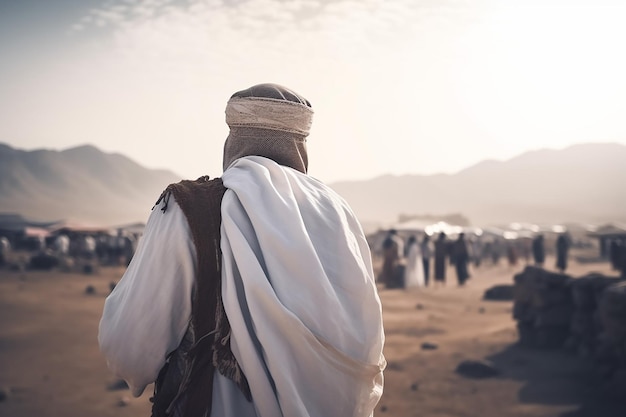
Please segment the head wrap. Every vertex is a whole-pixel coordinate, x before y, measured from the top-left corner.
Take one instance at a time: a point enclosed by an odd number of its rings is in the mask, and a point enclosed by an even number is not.
[[[308,159],[306,149],[306,140],[311,126],[313,111],[308,100],[285,87],[275,84],[260,84],[236,93],[232,95],[226,106],[226,122],[230,128],[230,132],[224,146],[223,167],[225,171],[236,159],[246,156],[256,155],[271,159],[280,164],[297,170],[306,174],[308,166]]]

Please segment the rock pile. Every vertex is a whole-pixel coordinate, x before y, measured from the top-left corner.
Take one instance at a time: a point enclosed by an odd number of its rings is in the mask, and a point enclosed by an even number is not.
[[[514,293],[512,285],[495,285],[485,291],[483,298],[484,300],[495,301],[510,301],[514,299]]]
[[[571,319],[574,308],[570,285],[572,278],[568,275],[550,272],[540,268],[528,266],[522,273],[515,275],[513,316],[518,321],[518,330],[521,344],[529,347],[552,348],[562,347],[569,336]]]
[[[619,383],[622,388],[626,389],[626,283],[625,281],[608,286],[604,292],[599,308],[599,316],[603,327],[603,331],[598,350],[596,353],[596,359],[606,376]]]
[[[513,314],[518,323],[519,341],[523,346],[542,348],[554,348],[563,347],[593,361],[598,373],[619,386],[626,390],[626,282],[624,278],[608,277],[594,272],[579,278],[572,278],[566,275],[551,272],[535,267],[527,267],[523,272],[515,276]]]
[[[610,286],[619,282],[619,278],[609,277],[596,273],[592,273],[585,276],[572,280],[571,285],[571,289],[574,306],[574,310],[571,318],[570,335],[566,343],[565,347],[576,352],[581,356],[586,357],[595,356],[600,345],[603,335],[603,321],[599,314],[599,307],[606,289]]]
[[[465,360],[458,365],[455,372],[467,378],[478,379],[490,378],[498,376],[500,372],[495,366],[490,363],[485,361]]]

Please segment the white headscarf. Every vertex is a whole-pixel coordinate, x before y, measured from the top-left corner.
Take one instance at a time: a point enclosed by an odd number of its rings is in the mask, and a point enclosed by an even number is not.
[[[306,139],[310,131],[313,113],[310,103],[304,98],[286,87],[275,84],[260,84],[233,94],[227,104],[225,112],[226,122],[230,128],[229,135],[224,146],[223,169],[226,170],[231,163],[241,157],[252,155],[262,156],[273,160],[281,165],[290,167],[306,174],[308,167],[308,159],[306,147]]]

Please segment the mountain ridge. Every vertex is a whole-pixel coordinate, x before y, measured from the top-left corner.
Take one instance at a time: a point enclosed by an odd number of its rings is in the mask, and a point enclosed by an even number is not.
[[[478,162],[453,174],[406,175],[383,175],[367,180],[338,181],[328,184],[348,202],[363,223],[388,223],[396,221],[400,215],[463,213],[475,225],[504,224],[516,221],[534,223],[557,223],[572,222],[595,223],[626,220],[626,189],[620,185],[626,183],[626,146],[614,143],[578,144],[560,150],[544,149],[529,151],[503,161],[490,159]],[[183,178],[167,169],[148,169],[122,154],[104,152],[89,143],[62,150],[40,149],[25,151],[0,143],[0,212],[14,212],[38,220],[65,219],[104,224],[120,224],[146,220],[156,199],[167,185]]]
[[[167,170],[147,169],[121,154],[110,154],[101,151],[93,145],[83,145],[60,151],[43,149],[28,151],[15,149],[5,145],[0,148],[0,195],[4,196],[0,202],[0,212],[15,212],[34,219],[44,220],[55,219],[70,219],[83,222],[108,224],[132,222],[146,219],[152,206],[164,188],[170,183],[179,181],[181,177]]]
[[[626,217],[626,190],[620,186],[626,179],[626,146],[614,143],[589,144],[585,143],[570,146],[561,150],[543,149],[529,151],[503,161],[485,160],[452,174],[380,176],[368,181],[335,183],[330,185],[350,203],[361,220],[369,222],[383,220],[391,223],[400,214],[446,213],[457,212],[464,214],[476,225],[505,224],[516,221],[534,223],[562,223],[569,222],[598,223],[614,221],[624,221]]]

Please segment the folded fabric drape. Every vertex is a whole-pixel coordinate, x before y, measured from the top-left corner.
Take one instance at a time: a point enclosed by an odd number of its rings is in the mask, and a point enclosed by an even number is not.
[[[384,358],[382,352],[384,340],[381,306],[377,293],[368,245],[359,223],[344,200],[322,183],[296,170],[282,166],[267,158],[250,156],[236,160],[222,175],[226,191],[222,203],[221,247],[223,254],[222,294],[224,306],[232,328],[231,348],[250,384],[256,410],[260,416],[323,416],[327,417],[370,416],[382,393]]]

